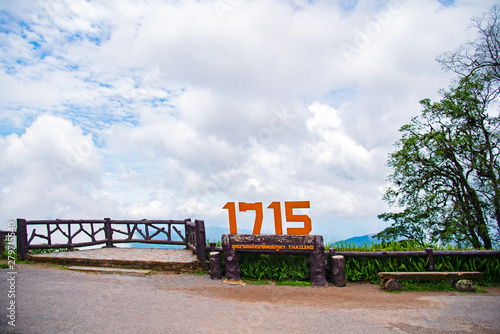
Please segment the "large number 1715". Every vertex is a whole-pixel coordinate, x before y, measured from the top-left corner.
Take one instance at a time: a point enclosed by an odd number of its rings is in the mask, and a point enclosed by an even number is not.
[[[305,226],[298,228],[287,228],[287,234],[292,235],[307,235],[312,231],[311,220],[307,215],[298,215],[293,213],[293,209],[303,209],[310,208],[310,201],[291,201],[284,203],[285,207],[285,217],[287,222],[302,222]],[[244,212],[250,210],[256,212],[253,234],[260,234],[263,218],[263,209],[262,202],[249,203],[239,202],[238,205],[239,212]],[[266,208],[274,210],[275,234],[283,234],[282,223],[281,206],[280,202],[273,202]],[[223,208],[228,210],[229,217],[230,233],[233,234],[237,234],[236,213],[236,206],[235,202],[227,202]]]

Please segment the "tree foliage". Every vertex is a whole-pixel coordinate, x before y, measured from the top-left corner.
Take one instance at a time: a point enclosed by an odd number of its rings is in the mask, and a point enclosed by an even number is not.
[[[404,208],[403,212],[396,213],[390,212],[378,216],[385,221],[392,221],[392,225],[377,235],[381,239],[402,238],[412,239],[422,243],[429,241],[455,242],[465,246],[491,248],[500,230],[500,139],[498,110],[494,110],[496,105],[500,80],[498,57],[500,53],[498,9],[495,5],[488,15],[473,20],[481,38],[460,48],[454,52],[443,55],[439,60],[446,67],[460,75],[457,85],[444,93],[441,101],[432,103],[428,98],[420,101],[423,109],[421,115],[413,118],[410,123],[401,128],[402,137],[396,144],[396,151],[389,155],[388,165],[394,170],[388,179],[394,185],[386,190],[384,198],[389,204]]]

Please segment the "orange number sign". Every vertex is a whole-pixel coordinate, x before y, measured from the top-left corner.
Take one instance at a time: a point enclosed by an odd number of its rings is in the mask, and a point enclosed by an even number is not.
[[[252,210],[256,211],[256,215],[254,225],[253,234],[260,234],[263,218],[263,211],[262,204],[261,202],[251,203],[240,202],[239,205],[239,212],[243,211],[244,212],[248,210]]]
[[[289,202],[285,202],[285,217],[287,222],[301,222],[305,225],[303,227],[287,228],[287,234],[292,235],[306,235],[310,233],[312,229],[311,220],[307,215],[297,215],[293,213],[293,209],[303,209],[310,208],[310,201],[291,201]],[[262,202],[249,203],[239,202],[238,205],[240,213],[249,210],[255,211],[256,215],[254,225],[253,234],[260,234],[263,218],[263,209]],[[283,234],[281,210],[281,206],[280,202],[272,202],[267,208],[274,210],[275,234]],[[230,232],[232,234],[237,234],[236,211],[236,206],[234,202],[229,202],[224,205],[223,209],[228,209]]]
[[[275,232],[275,233],[279,235],[283,234],[282,227],[281,208],[280,202],[272,202],[268,207],[269,209],[273,209],[274,211]]]
[[[286,220],[289,222],[304,222],[304,228],[287,228],[287,234],[294,235],[306,235],[310,233],[312,229],[311,220],[307,215],[293,215],[293,209],[306,208],[310,208],[310,201],[297,201],[295,202],[285,202],[285,208]]]
[[[233,202],[229,202],[222,208],[224,209],[228,209],[229,218],[230,232],[232,234],[237,234],[236,215],[235,207],[235,203]]]

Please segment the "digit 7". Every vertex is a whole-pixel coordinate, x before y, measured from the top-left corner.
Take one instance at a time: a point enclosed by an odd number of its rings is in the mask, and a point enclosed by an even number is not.
[[[285,202],[285,214],[287,222],[304,222],[304,228],[287,228],[287,234],[292,235],[307,235],[311,232],[312,228],[311,223],[311,219],[306,215],[297,215],[293,214],[293,209],[310,208],[310,201],[296,201],[292,202]]]
[[[262,202],[251,203],[239,202],[239,211],[243,211],[244,212],[248,210],[252,210],[256,211],[256,215],[254,225],[253,234],[260,234],[263,218],[263,211]]]

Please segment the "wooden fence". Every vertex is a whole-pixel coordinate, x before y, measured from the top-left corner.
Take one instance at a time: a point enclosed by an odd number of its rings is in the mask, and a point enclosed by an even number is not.
[[[203,263],[207,260],[205,248],[206,242],[204,220],[197,220],[193,223],[190,219],[180,220],[113,220],[108,217],[103,220],[33,220],[17,219],[17,255],[22,258],[28,254],[29,250],[42,249],[57,249],[64,248],[73,249],[77,247],[83,247],[103,244],[107,247],[111,247],[115,244],[124,243],[139,243],[173,245],[185,245],[186,249],[190,249],[197,254],[198,260]],[[53,243],[54,236],[64,242]],[[33,243],[41,240],[45,243]]]
[[[189,219],[181,220],[113,220],[108,217],[103,220],[33,220],[17,219],[17,253],[21,258],[28,254],[29,250],[42,249],[75,248],[103,244],[107,247],[111,247],[115,244],[122,243],[136,243],[182,245],[196,253],[199,261],[203,263],[207,262],[207,252],[224,252],[223,247],[217,247],[215,243],[206,244],[204,220],[197,220],[193,222]],[[500,256],[500,250],[439,251],[428,248],[422,251],[370,252],[337,251],[332,248],[324,252],[325,259],[330,261],[331,270],[335,270],[336,263],[332,257],[340,255],[346,258],[350,257],[355,258],[363,257],[376,258],[427,257],[426,271],[435,271],[434,257],[439,256]],[[54,234],[65,239],[65,243],[53,243]],[[75,239],[82,239],[83,236],[86,240],[76,242]],[[32,243],[41,240],[46,243]]]
[[[385,251],[377,252],[364,252],[342,251],[337,251],[333,248],[331,248],[325,252],[325,257],[330,260],[333,256],[340,255],[346,258],[350,257],[355,258],[365,257],[372,258],[385,258],[408,257],[427,257],[428,259],[426,269],[428,271],[435,271],[434,257],[439,256],[500,256],[500,250],[475,250],[453,251],[444,251],[434,250],[431,248],[427,248],[422,251],[401,251],[389,252]],[[222,247],[217,247],[215,243],[211,242],[210,245],[205,247],[207,251],[213,252],[214,251],[222,252],[224,251]]]
[[[428,257],[426,268],[427,271],[435,271],[434,257],[439,256],[500,256],[500,250],[480,250],[458,251],[442,251],[434,250],[431,248],[427,248],[423,251],[405,251],[389,252],[385,251],[377,252],[364,252],[336,251],[333,247],[327,251],[325,251],[325,255],[330,259],[336,255],[341,255],[345,257],[349,257],[358,258],[362,257],[377,258],[385,258],[408,257]]]
[[[363,252],[337,251],[333,248],[324,252],[324,259],[330,262],[330,276],[332,281],[335,286],[345,286],[346,279],[345,276],[345,263],[344,259],[349,257],[354,258],[366,257],[371,258],[386,258],[409,257],[427,257],[426,271],[433,272],[435,269],[434,257],[439,256],[500,256],[500,250],[481,250],[459,251],[441,251],[428,248],[422,251],[405,251],[389,252],[385,251],[377,252]],[[214,277],[218,277],[220,272],[218,260],[218,255],[213,256],[211,255],[227,251],[222,247],[217,247],[214,242],[204,248],[211,253],[210,275]]]

